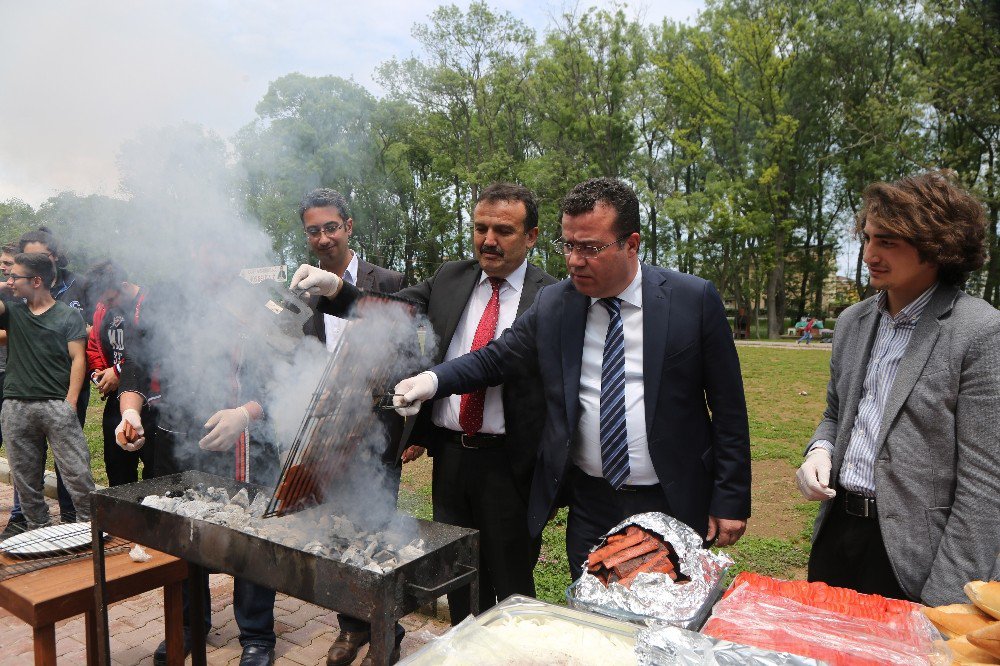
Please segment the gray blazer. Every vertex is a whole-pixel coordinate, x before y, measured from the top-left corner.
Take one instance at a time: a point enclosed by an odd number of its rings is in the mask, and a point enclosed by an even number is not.
[[[886,549],[900,585],[909,596],[929,605],[968,602],[961,587],[970,580],[990,580],[1000,577],[1000,345],[1000,313],[984,301],[942,283],[920,316],[888,398],[878,438],[875,480],[879,522]],[[831,479],[838,479],[860,402],[865,374],[880,317],[875,296],[847,309],[836,322],[826,412],[811,441],[825,439],[835,444]],[[827,500],[821,507],[814,529],[814,541],[821,531],[833,503]]]

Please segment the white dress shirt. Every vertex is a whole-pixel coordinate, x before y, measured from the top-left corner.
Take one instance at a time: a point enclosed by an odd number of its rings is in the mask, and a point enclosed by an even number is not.
[[[641,264],[633,280],[618,297],[622,300],[621,313],[625,342],[625,402],[630,474],[626,482],[631,485],[653,485],[659,482],[649,455],[646,431],[644,400],[642,286],[642,270]],[[591,298],[586,325],[582,361],[579,398],[581,413],[572,459],[579,468],[590,476],[603,477],[600,434],[600,410],[601,380],[605,341],[611,317],[606,308],[599,304],[599,299]]]
[[[483,272],[468,301],[450,343],[444,360],[449,361],[470,351],[480,321],[493,292],[488,276]],[[500,310],[494,340],[512,324],[516,317],[526,274],[527,262],[526,260],[500,285],[499,296]],[[483,422],[480,432],[486,434],[506,434],[502,400],[502,386],[487,388],[485,402]],[[439,399],[434,404],[432,420],[435,425],[454,431],[462,431],[459,419],[461,395],[453,395],[445,399]]]
[[[324,313],[324,322],[326,337],[326,346],[328,351],[333,352],[348,322],[348,320]],[[358,271],[359,262],[357,254],[352,251],[352,258],[342,278],[345,283],[355,285]]]

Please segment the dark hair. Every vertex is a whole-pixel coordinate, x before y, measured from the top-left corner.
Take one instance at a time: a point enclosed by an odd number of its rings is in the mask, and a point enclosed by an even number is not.
[[[55,268],[52,261],[47,254],[41,253],[22,253],[17,254],[14,258],[14,262],[24,267],[30,271],[33,277],[37,276],[41,278],[46,287],[50,289],[55,279]]]
[[[0,246],[0,254],[8,254],[15,255],[19,252],[19,248],[17,243],[7,243]]]
[[[492,203],[500,201],[508,202],[521,201],[525,207],[524,228],[525,233],[538,226],[538,205],[534,194],[527,188],[520,184],[501,182],[495,182],[483,189],[476,200],[476,205],[484,201]]]
[[[614,230],[617,237],[641,232],[638,199],[633,189],[620,180],[606,177],[589,179],[573,187],[561,202],[561,213],[575,216],[593,211],[598,203],[608,205],[616,211]]]
[[[128,277],[126,272],[121,266],[110,260],[104,260],[94,265],[87,271],[86,280],[92,302],[96,302],[106,292],[113,289],[120,290],[123,282],[127,281]]]
[[[317,208],[332,207],[336,208],[341,217],[344,222],[351,218],[348,208],[348,204],[346,199],[342,194],[335,190],[327,188],[320,188],[312,191],[303,198],[300,204],[298,212],[301,221],[304,223],[304,215],[306,211],[312,208]]]
[[[55,261],[57,268],[62,269],[68,265],[68,258],[64,253],[59,243],[49,229],[43,226],[34,231],[29,231],[22,235],[19,241],[18,246],[19,251],[23,253],[26,246],[31,243],[40,243],[45,245],[49,252],[57,256]]]
[[[867,187],[863,195],[863,204],[856,221],[856,232],[861,236],[868,220],[872,220],[887,231],[911,243],[916,248],[921,261],[937,263],[939,280],[946,284],[962,286],[971,272],[981,268],[986,260],[986,215],[982,204],[965,190],[952,182],[952,172],[934,171],[901,179],[893,183],[878,182]]]

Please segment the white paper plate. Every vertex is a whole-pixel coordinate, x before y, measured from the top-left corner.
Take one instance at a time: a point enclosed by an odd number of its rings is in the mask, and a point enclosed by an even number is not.
[[[0,543],[0,549],[11,555],[36,555],[49,554],[76,549],[91,544],[92,539],[90,522],[73,523],[52,525],[22,533],[9,538]]]

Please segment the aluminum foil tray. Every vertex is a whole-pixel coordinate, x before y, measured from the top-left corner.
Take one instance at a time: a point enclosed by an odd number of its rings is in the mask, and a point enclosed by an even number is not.
[[[514,595],[477,617],[468,618],[440,637],[428,643],[420,650],[404,659],[399,663],[417,666],[470,663],[485,664],[574,664],[597,663],[584,661],[582,657],[569,658],[565,661],[554,661],[549,657],[539,657],[537,662],[525,661],[525,654],[512,654],[503,643],[493,641],[485,629],[502,626],[517,621],[561,621],[582,629],[594,630],[601,636],[626,647],[631,654],[632,660],[614,660],[615,665],[638,664],[638,659],[634,654],[638,626],[607,617],[544,602],[529,597]],[[470,661],[472,649],[482,650],[484,646],[492,648],[494,659],[483,660],[481,652],[476,654],[474,661]]]
[[[581,598],[576,594],[579,581],[567,587],[566,597],[569,607],[642,626],[657,623],[665,623],[662,619],[649,615],[634,613],[624,609],[603,605]],[[697,632],[706,622],[715,604],[720,598],[725,589],[727,567],[715,583],[710,594],[706,597],[704,603],[692,614],[684,617],[665,621],[669,625]]]

